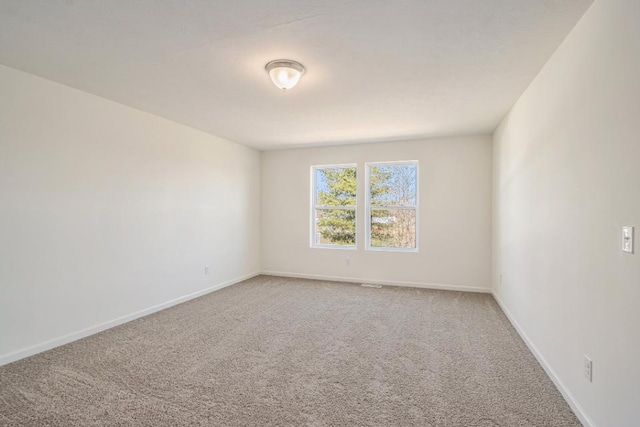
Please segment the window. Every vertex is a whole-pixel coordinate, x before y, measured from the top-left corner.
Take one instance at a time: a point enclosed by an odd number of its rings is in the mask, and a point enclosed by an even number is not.
[[[357,164],[347,165],[317,166],[312,167],[312,206],[311,247],[318,247],[356,249],[356,188]]]
[[[417,251],[418,247],[417,237],[418,183],[418,161],[407,161],[405,162],[375,163],[366,163],[367,209],[367,215],[366,219],[367,231],[366,250],[377,250]]]

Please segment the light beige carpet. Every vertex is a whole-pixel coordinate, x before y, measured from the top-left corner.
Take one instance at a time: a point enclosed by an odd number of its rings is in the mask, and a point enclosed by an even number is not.
[[[349,284],[261,276],[48,352],[0,368],[0,426],[430,426],[434,427],[475,426],[580,426],[579,421],[508,322],[491,295],[394,287],[375,289]]]

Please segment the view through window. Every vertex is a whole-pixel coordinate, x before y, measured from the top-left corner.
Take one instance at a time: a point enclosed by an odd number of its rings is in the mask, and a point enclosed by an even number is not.
[[[367,200],[367,249],[381,248],[401,250],[417,250],[417,210],[418,202],[417,181],[418,167],[417,162],[372,163],[367,164],[368,195]]]
[[[318,247],[332,247],[355,248],[356,240],[356,207],[357,165],[339,165],[337,166],[317,166],[312,169],[313,188],[312,227],[312,245]]]
[[[400,162],[366,163],[366,241],[365,250],[417,251],[418,246],[417,238],[418,184],[418,161],[404,161]],[[321,247],[355,249],[357,241],[357,164],[312,166],[312,210],[311,243],[313,247]]]

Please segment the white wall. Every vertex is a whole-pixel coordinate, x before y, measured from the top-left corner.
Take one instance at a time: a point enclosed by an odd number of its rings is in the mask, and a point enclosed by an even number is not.
[[[394,282],[407,284],[442,285],[467,289],[490,289],[491,215],[491,140],[490,135],[430,140],[299,149],[264,152],[262,158],[262,267],[265,272],[312,277],[316,276],[384,283]],[[419,253],[364,251],[364,163],[369,161],[419,160]],[[310,248],[310,166],[338,163],[358,163],[358,226],[359,238],[356,250]]]
[[[107,322],[259,271],[260,152],[253,150],[149,114],[9,68],[0,67],[0,364],[99,329]],[[204,265],[210,266],[210,274],[205,276]]]
[[[640,226],[640,2],[636,0],[597,0],[585,15],[514,107],[494,134],[494,287],[495,293],[567,392],[595,427],[631,427],[640,425],[640,273],[640,247],[633,256],[621,252],[621,227],[625,225]],[[593,384],[582,376],[583,354],[589,355],[594,362]]]

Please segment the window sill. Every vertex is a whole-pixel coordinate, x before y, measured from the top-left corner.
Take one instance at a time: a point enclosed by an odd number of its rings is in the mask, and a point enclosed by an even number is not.
[[[402,248],[382,247],[366,247],[365,249],[366,251],[379,252],[392,252],[413,253],[418,253],[420,249],[416,248]]]
[[[357,246],[329,245],[311,245],[310,247],[313,249],[329,249],[348,250],[357,250]]]

